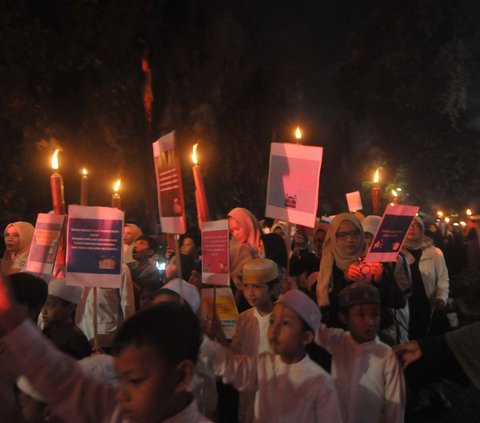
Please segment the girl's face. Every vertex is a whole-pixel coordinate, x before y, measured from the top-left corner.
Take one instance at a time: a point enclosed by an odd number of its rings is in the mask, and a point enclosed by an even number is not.
[[[229,228],[232,239],[233,238],[235,239],[242,244],[248,241],[248,235],[245,230],[239,223],[235,218],[229,217],[228,221],[229,223]]]
[[[417,241],[421,239],[423,235],[422,230],[422,226],[415,220],[414,219],[408,231],[406,236],[407,240],[412,241]]]
[[[351,221],[345,220],[339,226],[335,236],[336,236],[337,245],[341,252],[346,255],[351,255],[358,254],[361,246],[361,232]]]
[[[194,242],[191,238],[186,237],[183,241],[181,246],[180,251],[182,254],[192,256],[190,257],[196,258],[197,253],[198,251],[197,247]]]
[[[15,253],[20,251],[20,235],[17,229],[14,225],[10,225],[6,230],[5,237],[5,241],[6,249],[10,252],[11,252]]]

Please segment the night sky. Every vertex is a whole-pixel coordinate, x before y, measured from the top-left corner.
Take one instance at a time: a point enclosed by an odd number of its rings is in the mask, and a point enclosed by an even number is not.
[[[245,206],[263,218],[270,142],[291,142],[296,125],[302,126],[305,143],[325,147],[319,213],[334,213],[345,210],[344,192],[361,190],[368,211],[371,173],[382,166],[384,203],[392,186],[403,187],[403,202],[420,205],[427,213],[440,206],[453,213],[478,202],[478,83],[475,79],[479,56],[478,5],[471,1],[270,1],[95,1],[4,1],[0,7],[0,89],[4,101],[0,104],[1,158],[0,194],[1,224],[20,219],[34,221],[36,213],[50,210],[48,158],[56,147],[61,147],[61,172],[64,177],[67,203],[78,203],[81,166],[91,169],[91,205],[109,205],[113,181],[121,176],[123,204],[128,218],[150,228],[156,219],[156,199],[150,143],[165,133],[176,129],[190,224],[196,222],[190,158],[191,146],[197,141],[210,207],[217,218],[236,206]],[[152,71],[152,122],[146,122],[143,100],[145,77],[141,66],[142,58],[147,59]]]

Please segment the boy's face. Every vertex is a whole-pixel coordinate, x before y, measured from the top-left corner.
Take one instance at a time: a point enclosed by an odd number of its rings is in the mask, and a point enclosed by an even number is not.
[[[176,367],[169,365],[165,359],[161,358],[152,346],[132,346],[124,347],[116,359],[116,365],[120,380],[119,388],[117,394],[117,400],[120,406],[123,417],[135,422],[152,423],[164,420],[171,411],[172,403],[176,393],[184,391],[189,381],[183,379]]]
[[[268,336],[270,345],[274,353],[280,355],[283,361],[288,363],[292,363],[302,360],[305,354],[305,346],[313,341],[313,331],[305,331],[303,322],[295,311],[286,305],[279,303],[274,306],[270,319],[270,325],[268,331]]]
[[[71,308],[61,299],[57,297],[52,295],[48,295],[47,299],[41,311],[42,318],[44,322],[45,327],[53,325],[60,322],[64,322],[70,318]]]
[[[373,340],[376,336],[378,332],[380,323],[380,304],[360,304],[352,306],[348,311],[347,324],[350,332],[354,340],[359,343],[367,342]]]
[[[152,251],[149,247],[148,241],[144,240],[136,240],[134,246],[132,253],[134,259],[137,260],[141,260],[149,257],[152,255]]]
[[[255,307],[261,310],[265,306],[269,304],[271,300],[270,299],[271,294],[267,284],[263,284],[245,284],[243,293],[247,301],[251,307]]]

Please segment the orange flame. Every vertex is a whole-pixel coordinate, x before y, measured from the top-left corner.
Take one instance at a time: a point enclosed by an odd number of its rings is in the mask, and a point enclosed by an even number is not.
[[[295,137],[298,141],[299,140],[302,138],[302,133],[299,126],[298,125],[295,131]]]
[[[196,165],[198,164],[197,151],[198,143],[197,143],[193,146],[192,151],[192,162]]]
[[[377,168],[374,175],[373,182],[376,184],[378,184],[380,180],[380,170],[381,169]]]
[[[58,170],[59,166],[58,158],[58,154],[60,150],[61,149],[56,149],[52,156],[51,161],[51,165],[52,169],[57,170]]]
[[[396,190],[392,189],[391,192],[392,196],[396,198],[398,197],[398,194]]]
[[[83,176],[84,175],[88,175],[88,172],[86,168],[83,168],[82,171]]]
[[[444,213],[441,211],[437,211],[437,215],[440,219],[441,218],[444,216]]]
[[[472,215],[472,210],[471,209],[467,209],[466,212],[467,215],[470,216]]]
[[[114,187],[113,189],[116,194],[119,190],[121,182],[121,179],[119,179],[115,182]]]

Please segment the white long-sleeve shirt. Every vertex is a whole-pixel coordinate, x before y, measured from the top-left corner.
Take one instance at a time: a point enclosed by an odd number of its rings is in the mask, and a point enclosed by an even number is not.
[[[100,347],[111,347],[115,335],[122,323],[135,313],[134,295],[132,278],[128,266],[122,264],[121,273],[121,288],[97,288],[97,302],[98,338]],[[77,307],[76,314],[76,323],[85,334],[91,343],[93,343],[94,334],[93,323],[93,287],[84,287],[81,300]]]
[[[245,356],[235,355],[218,343],[208,340],[207,345],[210,364],[218,375],[222,376],[225,381],[232,384],[239,390],[256,390],[254,422],[271,423],[314,422],[326,422],[333,423],[341,421],[335,384],[332,377],[306,355],[301,361],[291,364],[284,363],[279,356],[272,353],[263,353],[253,358]]]
[[[24,375],[40,395],[52,408],[55,414],[64,421],[71,423],[134,423],[122,417],[116,398],[116,388],[108,384],[101,383],[87,376],[75,360],[58,350],[43,336],[39,330],[31,321],[26,320],[2,339],[4,347],[11,357],[12,363],[18,375]],[[163,423],[211,423],[211,421],[202,416],[198,410],[196,401],[194,399],[188,406],[176,415],[163,421]]]
[[[397,359],[391,348],[376,338],[371,341],[363,343],[357,343],[352,337],[350,333],[341,329],[329,328],[322,324],[317,333],[317,342],[332,354],[332,375],[335,380],[341,407],[344,423],[361,423],[365,422],[374,423],[400,423],[404,421],[405,399],[405,386],[403,372]]]

